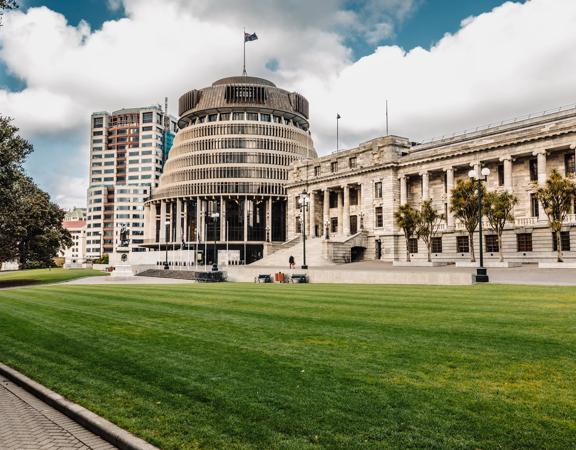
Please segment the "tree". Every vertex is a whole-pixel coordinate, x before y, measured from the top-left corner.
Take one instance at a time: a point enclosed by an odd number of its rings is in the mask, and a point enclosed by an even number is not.
[[[517,197],[513,194],[506,191],[502,192],[494,192],[487,192],[483,203],[483,212],[490,224],[491,228],[496,234],[498,238],[498,243],[500,262],[504,261],[502,245],[502,236],[506,223],[514,220],[512,213],[514,207],[518,202]]]
[[[431,262],[431,247],[432,239],[436,234],[440,225],[440,221],[444,220],[444,215],[439,213],[432,205],[432,200],[427,200],[421,203],[421,209],[419,213],[419,219],[416,231],[417,237],[423,240],[427,248],[427,258],[428,262]]]
[[[400,206],[398,210],[394,214],[396,223],[403,231],[406,243],[406,258],[409,263],[410,259],[409,244],[409,239],[413,237],[418,227],[420,220],[420,213],[410,205],[406,204]]]
[[[51,265],[53,257],[57,255],[59,248],[72,245],[70,234],[63,228],[62,223],[64,212],[57,205],[50,201],[49,195],[38,188],[31,178],[25,175],[22,165],[26,157],[32,150],[32,146],[26,141],[17,135],[18,129],[11,124],[11,119],[0,116],[0,263],[17,259],[22,267],[28,267],[33,260],[42,265]]]
[[[454,217],[460,221],[468,232],[471,255],[471,261],[476,262],[474,246],[473,234],[479,223],[479,216],[480,214],[478,198],[478,189],[477,182],[470,180],[466,180],[460,179],[452,191],[451,204],[450,210],[454,213]],[[485,187],[481,184],[482,195],[485,195]]]
[[[12,119],[0,116],[0,265],[4,262],[15,259],[17,255],[17,246],[19,231],[18,225],[20,212],[20,198],[23,193],[18,187],[17,181],[24,177],[22,165],[25,159],[32,151],[32,145],[16,134],[18,129],[10,123]]]
[[[547,216],[549,226],[553,232],[557,250],[557,262],[563,262],[561,243],[561,230],[564,222],[571,209],[571,204],[576,193],[576,185],[571,177],[563,177],[555,168],[543,186],[537,183],[533,183],[534,192],[536,197],[540,202]]]

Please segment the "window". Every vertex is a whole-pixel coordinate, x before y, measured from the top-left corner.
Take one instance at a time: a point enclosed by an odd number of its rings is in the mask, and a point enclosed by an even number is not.
[[[537,181],[538,179],[538,174],[537,159],[530,159],[529,162],[529,167],[530,181]]]
[[[103,126],[103,117],[96,117],[94,118],[93,119],[93,127],[96,128],[102,128]]]
[[[357,157],[350,157],[349,160],[349,168],[353,169],[357,167]]]
[[[375,194],[374,192],[375,198],[382,198],[382,182],[377,182],[374,184]]]
[[[375,210],[375,226],[376,228],[380,228],[383,227],[383,208],[381,207],[376,207]]]
[[[315,166],[314,169],[314,176],[320,176],[321,172],[321,167],[319,166]]]
[[[336,161],[332,161],[330,165],[331,169],[331,172],[334,173],[338,171],[338,162]]]
[[[217,121],[218,115],[216,114],[211,114],[209,115],[208,116],[208,122],[213,122]]]
[[[531,252],[532,250],[532,234],[530,233],[519,233],[521,234],[517,234],[517,251],[520,252]]]
[[[232,120],[244,120],[244,112],[233,112],[232,115]]]
[[[485,244],[486,252],[491,253],[495,253],[499,252],[499,247],[498,236],[496,235],[486,235],[485,238]]]
[[[498,169],[498,185],[500,186],[504,186],[504,164],[498,164],[497,171]]]
[[[271,118],[270,114],[261,114],[260,117],[261,121],[267,122],[271,122]]]
[[[349,194],[350,196],[350,205],[352,206],[356,206],[358,205],[358,201],[359,195],[358,196],[359,191],[358,189],[350,188]]]
[[[574,152],[573,151],[571,152],[566,154],[564,158],[565,174],[566,175],[575,174],[576,172],[575,157],[576,156]]]
[[[223,121],[229,121],[230,119],[230,113],[221,113],[220,116],[220,120]]]
[[[248,112],[247,115],[247,120],[252,121],[258,121],[258,113],[250,112]]]
[[[152,123],[153,121],[153,113],[151,112],[144,112],[142,115],[142,119],[143,123]]]
[[[563,251],[570,251],[570,235],[569,231],[561,231],[560,233],[561,249]],[[557,251],[557,244],[556,237],[554,233],[552,233],[553,249],[553,251]]]
[[[143,132],[148,131],[152,131],[153,129],[153,127],[151,126],[144,126],[146,127],[142,127],[142,130]]]
[[[470,250],[469,245],[469,237],[467,236],[457,236],[456,239],[457,253],[469,253]]]
[[[329,207],[332,208],[336,208],[338,205],[338,193],[334,191],[330,191],[329,194]]]
[[[409,238],[408,241],[408,249],[409,253],[415,254],[413,253],[418,253],[418,239],[414,238]]]
[[[338,231],[338,219],[337,217],[333,217],[332,219],[331,217],[331,232],[333,233],[337,233]]]
[[[442,253],[442,237],[433,237],[431,240],[431,249],[432,253]]]
[[[539,215],[539,202],[537,198],[536,194],[530,194],[531,214],[532,217],[538,217]]]

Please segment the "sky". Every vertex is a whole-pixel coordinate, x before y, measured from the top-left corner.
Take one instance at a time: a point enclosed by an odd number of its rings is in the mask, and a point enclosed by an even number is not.
[[[95,111],[159,104],[168,96],[171,114],[175,114],[178,97],[189,89],[206,87],[219,78],[242,73],[242,29],[259,34],[259,40],[247,44],[248,74],[270,79],[280,87],[302,93],[309,99],[312,136],[319,155],[335,151],[335,116],[340,113],[340,148],[350,148],[385,133],[385,102],[389,101],[390,133],[420,141],[576,102],[576,0],[314,0],[20,0],[20,10],[5,13],[0,28],[0,113],[12,117],[22,133],[36,148],[26,164],[28,172],[62,207],[84,206],[87,186],[90,114]]]

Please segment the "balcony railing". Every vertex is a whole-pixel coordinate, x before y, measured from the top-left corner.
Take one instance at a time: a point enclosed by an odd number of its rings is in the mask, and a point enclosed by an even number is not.
[[[568,214],[564,222],[565,224],[570,225],[576,225],[576,214]]]
[[[536,217],[523,217],[521,218],[515,218],[514,223],[515,226],[525,226],[534,225],[538,222],[538,218]]]

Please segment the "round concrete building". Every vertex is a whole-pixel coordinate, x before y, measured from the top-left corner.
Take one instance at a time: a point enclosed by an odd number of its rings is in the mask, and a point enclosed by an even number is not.
[[[262,257],[270,247],[285,242],[287,234],[287,200],[285,188],[290,164],[297,160],[317,157],[309,132],[308,102],[302,95],[278,88],[268,80],[247,76],[237,76],[218,80],[209,87],[188,92],[179,98],[179,130],[159,181],[159,185],[145,205],[146,231],[146,246],[162,250],[184,248],[194,251],[195,257],[200,263],[213,263],[218,254],[228,250],[227,259],[243,263],[250,263]]]

